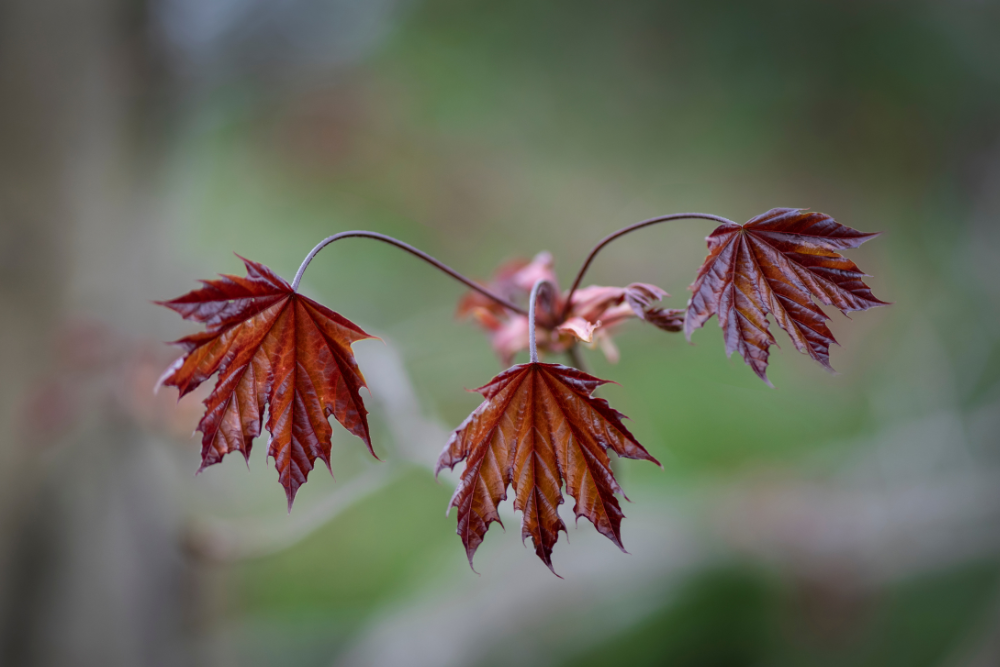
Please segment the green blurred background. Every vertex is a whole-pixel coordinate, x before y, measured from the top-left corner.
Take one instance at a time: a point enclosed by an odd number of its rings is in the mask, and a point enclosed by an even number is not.
[[[0,663],[15,665],[568,665],[986,667],[1000,664],[1000,41],[1000,5],[992,2],[492,2],[433,0],[93,0],[8,0],[0,9],[0,252],[4,384],[0,394]],[[351,238],[323,250],[305,276],[302,290],[384,339],[355,345],[368,381],[377,461],[335,424],[332,479],[320,466],[300,492],[290,516],[261,438],[247,468],[234,458],[197,476],[199,396],[148,395],[157,376],[176,354],[160,344],[196,330],[150,300],[176,297],[217,272],[239,273],[238,252],[290,277],[313,244],[335,231],[366,229],[397,236],[471,276],[486,279],[501,261],[551,250],[564,288],[593,243],[622,225],[673,211],[704,211],[743,221],[775,206],[808,207],[881,237],[850,253],[888,307],[833,319],[835,376],[800,355],[781,332],[766,388],[738,358],[727,359],[715,319],[692,341],[631,322],[617,336],[621,362],[584,350],[591,372],[619,383],[600,390],[665,469],[633,461],[614,463],[625,492],[624,554],[582,522],[555,548],[556,579],[518,539],[518,515],[489,532],[471,572],[446,507],[457,474],[431,471],[446,436],[479,402],[471,393],[501,369],[482,332],[453,316],[462,286],[388,246]],[[683,220],[637,232],[604,250],[587,276],[595,284],[655,283],[673,294],[665,306],[682,308],[713,225]]]

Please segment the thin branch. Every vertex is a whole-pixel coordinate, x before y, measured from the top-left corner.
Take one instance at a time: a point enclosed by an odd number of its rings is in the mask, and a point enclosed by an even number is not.
[[[348,231],[333,235],[325,239],[315,246],[302,262],[293,280],[292,289],[297,292],[303,274],[306,269],[318,252],[331,243],[344,238],[368,238],[378,240],[402,249],[419,258],[474,290],[480,293],[508,309],[522,315],[526,315],[525,310],[494,293],[487,288],[466,277],[428,254],[406,243],[389,236],[373,232],[363,231]]]
[[[215,562],[232,562],[270,556],[297,544],[357,503],[397,482],[404,473],[415,468],[398,464],[375,467],[349,481],[314,506],[288,520],[284,517],[261,521],[257,519],[238,521],[215,519],[200,519],[190,527],[186,539],[188,546],[199,556]]]
[[[642,228],[663,222],[684,219],[705,219],[727,224],[736,225],[736,223],[723,217],[710,214],[688,212],[690,213],[680,213],[657,217],[645,220],[631,225],[614,232],[603,239],[591,250],[576,277],[567,295],[561,318],[565,319],[571,307],[571,298],[578,287],[593,260],[600,250],[614,240],[631,232]]]
[[[529,299],[529,345],[530,359],[531,363],[538,363],[538,356],[536,344],[536,302],[540,293],[543,288],[548,291],[550,296],[555,293],[555,287],[552,282],[544,279],[540,279],[535,282],[532,288]]]

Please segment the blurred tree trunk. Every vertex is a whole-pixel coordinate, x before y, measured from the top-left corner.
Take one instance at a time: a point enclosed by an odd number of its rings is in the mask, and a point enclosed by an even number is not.
[[[19,416],[26,388],[44,372],[53,326],[61,308],[67,270],[70,221],[73,215],[71,159],[82,141],[82,100],[86,98],[78,68],[93,59],[98,46],[94,35],[110,2],[79,3],[65,2],[39,3],[28,0],[13,0],[0,4],[0,162],[0,310],[3,324],[0,328],[0,366],[3,379],[0,388],[0,600],[8,600],[13,584],[9,567],[15,531],[34,477],[35,459],[19,437],[23,424]]]
[[[6,0],[0,4],[0,324],[0,642],[0,665],[99,665],[103,667],[193,664],[193,650],[184,638],[190,564],[180,548],[180,527],[169,484],[169,472],[149,437],[123,415],[93,414],[56,452],[40,451],[29,435],[38,424],[25,424],[25,395],[42,374],[55,370],[50,362],[53,339],[67,310],[89,310],[95,303],[68,303],[79,295],[74,263],[80,261],[79,247],[103,248],[104,275],[129,262],[118,238],[135,224],[136,192],[143,192],[142,176],[127,167],[135,156],[128,137],[135,105],[147,83],[136,75],[136,43],[141,51],[147,30],[138,19],[143,3],[120,0]],[[44,421],[54,417],[43,412],[33,418]],[[115,298],[113,284],[105,298]]]

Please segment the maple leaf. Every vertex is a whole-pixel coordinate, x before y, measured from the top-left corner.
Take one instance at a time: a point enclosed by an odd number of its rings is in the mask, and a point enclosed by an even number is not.
[[[559,322],[556,315],[564,310],[565,296],[560,294],[539,309],[537,346],[540,351],[553,354],[564,352],[578,342],[600,347],[610,361],[618,361],[618,351],[612,340],[614,329],[624,321],[636,317],[667,331],[681,331],[683,311],[655,308],[650,304],[670,295],[657,286],[641,283],[633,283],[624,288],[616,287],[592,286],[575,290],[564,322]],[[528,349],[528,320],[525,315],[514,313],[476,291],[470,291],[461,298],[456,314],[460,317],[472,316],[491,338],[491,343],[504,365],[510,365],[517,353]],[[536,280],[546,280],[557,286],[551,253],[542,252],[531,261],[514,260],[501,265],[488,285],[492,291],[514,302],[526,300]]]
[[[465,460],[465,467],[449,506],[457,508],[458,527],[470,564],[492,521],[500,522],[497,506],[505,499],[508,485],[515,491],[514,509],[522,512],[522,540],[531,537],[538,557],[552,570],[551,554],[560,530],[566,531],[556,509],[563,502],[562,487],[575,499],[574,513],[591,521],[598,531],[624,550],[619,529],[623,515],[615,494],[622,492],[613,474],[606,451],[609,447],[620,456],[659,463],[638,443],[621,421],[624,416],[600,398],[592,397],[593,390],[607,382],[565,365],[534,362],[513,366],[477,390],[486,399],[453,433],[437,461],[436,474]]]
[[[690,288],[692,292],[684,320],[684,331],[689,341],[693,331],[717,314],[723,330],[727,354],[738,351],[759,377],[770,385],[766,375],[770,346],[776,343],[769,329],[766,315],[771,314],[779,326],[787,332],[796,348],[829,369],[829,345],[836,342],[826,323],[828,316],[813,300],[838,308],[844,314],[887,304],[875,297],[862,279],[867,276],[851,261],[839,254],[839,250],[858,247],[879,234],[860,232],[839,223],[825,214],[790,208],[775,208],[740,225],[734,223],[721,225],[707,238],[709,254]]]
[[[290,507],[298,489],[306,480],[318,457],[329,467],[332,429],[327,418],[332,415],[349,431],[362,439],[374,457],[361,389],[366,386],[351,350],[352,343],[372,337],[351,322],[316,302],[295,292],[289,284],[264,265],[243,258],[247,277],[223,275],[217,280],[201,281],[205,286],[171,301],[158,302],[188,319],[204,324],[207,330],[175,341],[187,352],[162,375],[160,384],[178,387],[181,397],[218,372],[216,387],[204,402],[206,410],[197,428],[202,434],[202,469],[218,462],[229,452],[239,451],[248,459],[253,439],[260,434],[266,406],[269,412],[266,427],[270,434],[267,456],[273,458]]]

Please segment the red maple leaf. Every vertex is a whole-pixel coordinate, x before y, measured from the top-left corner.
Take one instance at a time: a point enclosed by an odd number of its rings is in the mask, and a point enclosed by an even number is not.
[[[202,468],[219,462],[225,454],[238,450],[248,459],[253,439],[260,435],[264,412],[268,406],[268,457],[273,457],[290,506],[318,457],[329,467],[332,429],[327,418],[332,415],[348,430],[362,439],[374,457],[360,388],[366,386],[350,348],[354,342],[372,337],[344,317],[295,292],[289,284],[266,266],[243,258],[247,277],[224,275],[218,280],[202,281],[204,287],[170,301],[160,303],[187,318],[204,324],[207,330],[175,341],[187,351],[164,374],[159,383],[178,387],[181,397],[218,372],[217,385],[205,401],[206,411],[197,428],[202,434]]]
[[[621,421],[624,416],[602,399],[591,396],[593,390],[607,382],[563,365],[536,362],[513,366],[477,390],[486,399],[453,433],[439,458],[436,472],[465,460],[466,464],[449,506],[458,509],[458,527],[470,564],[491,523],[500,519],[497,508],[511,485],[515,493],[514,509],[522,511],[522,540],[531,537],[537,554],[551,570],[551,551],[564,525],[556,510],[563,501],[561,486],[576,500],[574,513],[591,521],[598,531],[624,550],[619,529],[623,515],[615,494],[622,491],[614,477],[606,451],[609,447],[621,457],[658,462],[638,443]]]
[[[875,297],[863,280],[866,274],[836,251],[857,247],[879,234],[860,232],[840,224],[825,214],[789,208],[775,208],[742,224],[722,224],[707,238],[709,254],[690,288],[692,292],[683,323],[687,339],[713,315],[717,315],[724,334],[727,355],[737,350],[759,377],[769,384],[766,374],[770,347],[775,341],[769,330],[767,315],[771,313],[779,326],[788,333],[796,348],[829,369],[829,345],[836,342],[826,323],[829,318],[813,299],[846,313],[888,304]]]

